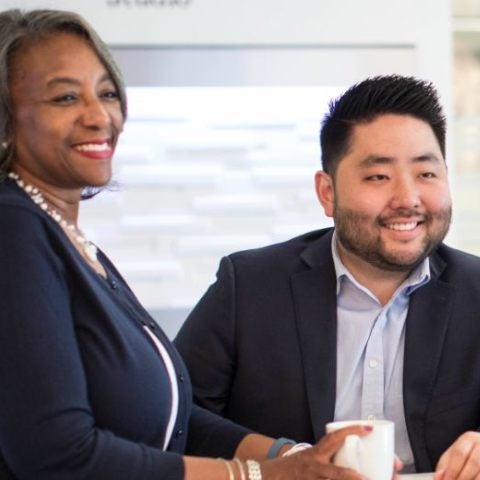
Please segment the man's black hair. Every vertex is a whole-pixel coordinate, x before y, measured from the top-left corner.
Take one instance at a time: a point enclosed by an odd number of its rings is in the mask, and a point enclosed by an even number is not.
[[[391,114],[408,115],[424,121],[430,125],[439,144],[442,154],[445,159],[445,148],[446,122],[436,89],[431,83],[411,77],[396,75],[388,75],[369,78],[352,86],[341,96],[330,102],[329,111],[324,117],[320,134],[320,140],[322,164],[324,171],[334,176],[339,163],[349,150],[353,127],[357,124],[370,122],[383,114]]]

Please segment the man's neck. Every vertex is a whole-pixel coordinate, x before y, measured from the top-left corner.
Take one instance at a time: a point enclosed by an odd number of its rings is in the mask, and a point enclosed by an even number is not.
[[[384,306],[391,298],[399,287],[410,274],[412,271],[392,271],[381,269],[349,253],[337,242],[337,250],[343,264],[357,281],[372,292],[378,299]]]

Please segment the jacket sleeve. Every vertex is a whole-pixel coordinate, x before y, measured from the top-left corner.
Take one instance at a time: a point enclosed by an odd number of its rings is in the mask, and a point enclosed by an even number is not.
[[[76,338],[70,304],[70,288],[63,263],[55,252],[55,245],[43,219],[27,209],[2,205],[0,210],[0,452],[16,478],[43,480],[89,479],[94,480],[156,480],[163,478],[179,480],[184,477],[183,457],[124,439],[96,425],[89,403],[86,379]]]
[[[236,450],[239,444],[246,435],[253,432],[201,407],[194,405],[190,419],[189,426],[189,435],[186,450],[186,454],[226,458],[233,458]]]
[[[217,274],[217,280],[207,291],[192,311],[181,328],[174,342],[176,347],[182,356],[187,366],[192,381],[195,403],[222,416],[226,414],[236,359],[235,344],[235,277],[233,264],[229,257],[225,257],[221,261]]]

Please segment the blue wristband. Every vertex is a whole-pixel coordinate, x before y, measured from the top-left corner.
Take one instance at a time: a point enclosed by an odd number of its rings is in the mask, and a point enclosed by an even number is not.
[[[277,457],[280,450],[283,446],[288,444],[293,445],[297,444],[296,443],[295,441],[287,438],[281,437],[274,442],[268,451],[267,456],[268,459],[273,459]]]

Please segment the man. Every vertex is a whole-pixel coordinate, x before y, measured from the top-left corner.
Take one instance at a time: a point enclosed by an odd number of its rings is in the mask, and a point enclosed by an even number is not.
[[[321,128],[322,169],[315,177],[317,194],[326,214],[334,219],[335,228],[312,232],[277,245],[230,255],[221,261],[217,279],[187,319],[175,342],[191,372],[197,402],[212,410],[265,434],[290,437],[298,441],[313,442],[324,434],[324,425],[331,420],[388,418],[396,424],[396,451],[408,471],[437,471],[437,477],[471,479],[480,473],[480,418],[480,259],[442,244],[451,220],[451,202],[445,160],[445,120],[433,85],[409,77],[385,76],[366,80],[354,86],[332,104]]]

